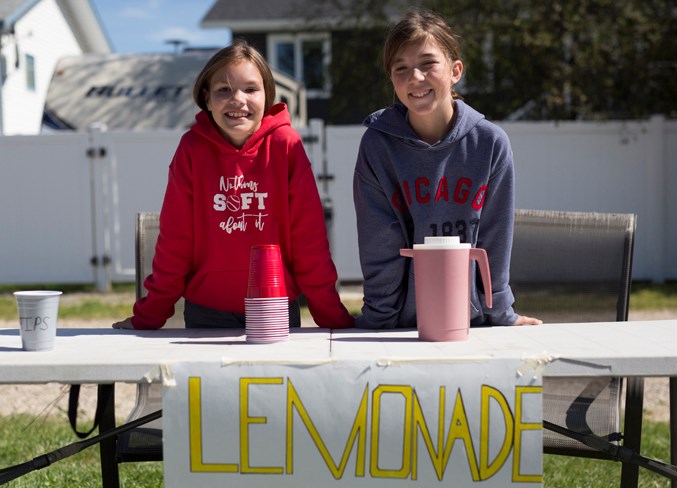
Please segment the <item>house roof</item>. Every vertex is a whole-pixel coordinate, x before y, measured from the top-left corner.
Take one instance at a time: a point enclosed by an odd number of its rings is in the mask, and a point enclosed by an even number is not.
[[[104,30],[101,22],[89,0],[55,0],[58,6],[62,12],[83,52],[105,53],[111,51],[111,44]],[[14,24],[42,0],[1,0],[0,5],[0,32],[9,32]]]
[[[0,30],[7,30],[9,26],[15,22],[33,6],[41,0],[3,0],[0,4]]]
[[[85,53],[108,53],[112,51],[112,46],[102,23],[95,9],[90,0],[56,0],[70,26],[73,33],[78,42]]]
[[[316,23],[336,26],[342,19],[345,26],[345,16],[349,11],[351,0],[320,1],[314,0],[217,0],[201,21],[200,25],[205,28],[227,28],[234,32],[262,32],[298,30],[308,25],[310,19]],[[401,0],[398,5],[391,5],[398,2],[389,2],[386,8],[386,12],[391,19],[397,18],[406,6],[412,6],[415,2]]]

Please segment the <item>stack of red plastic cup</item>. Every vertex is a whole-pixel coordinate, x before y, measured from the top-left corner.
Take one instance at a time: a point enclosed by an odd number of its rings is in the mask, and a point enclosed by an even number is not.
[[[286,290],[282,261],[279,246],[271,244],[252,246],[251,250],[247,298],[245,298],[245,326],[247,342],[256,343],[270,343],[287,341],[289,336],[289,303]]]

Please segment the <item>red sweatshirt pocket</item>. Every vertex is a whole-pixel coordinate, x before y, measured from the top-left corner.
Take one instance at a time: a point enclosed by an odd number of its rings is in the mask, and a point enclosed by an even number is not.
[[[234,270],[232,271],[212,271],[196,275],[188,284],[186,291],[185,298],[191,302],[206,307],[227,312],[244,313],[244,300],[247,290],[248,270]]]

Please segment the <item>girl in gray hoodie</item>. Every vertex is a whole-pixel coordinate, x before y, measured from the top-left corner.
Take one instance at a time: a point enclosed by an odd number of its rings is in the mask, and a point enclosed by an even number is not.
[[[400,256],[399,250],[423,242],[425,236],[457,235],[461,241],[486,250],[491,268],[493,308],[486,308],[481,285],[473,280],[471,287],[471,325],[515,325],[540,324],[540,320],[516,314],[512,307],[514,300],[508,281],[513,227],[514,197],[514,178],[512,152],[508,138],[504,131],[459,99],[453,87],[461,78],[463,69],[457,37],[445,21],[433,13],[415,10],[410,12],[388,33],[384,50],[384,67],[391,80],[399,103],[371,114],[365,121],[367,129],[361,141],[354,176],[354,199],[357,217],[359,252],[364,281],[364,304],[355,326],[366,328],[416,327],[414,279],[412,261]]]

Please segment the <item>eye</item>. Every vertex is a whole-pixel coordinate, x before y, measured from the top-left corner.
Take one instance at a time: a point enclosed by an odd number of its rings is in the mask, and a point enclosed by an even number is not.
[[[231,91],[231,87],[229,85],[221,83],[216,83],[212,85],[211,90],[211,91],[219,93],[227,93]]]

